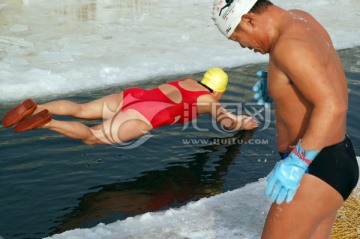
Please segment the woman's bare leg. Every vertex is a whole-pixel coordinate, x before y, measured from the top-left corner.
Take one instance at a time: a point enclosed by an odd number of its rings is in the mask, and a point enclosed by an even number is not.
[[[91,131],[90,127],[89,127],[84,124],[78,122],[66,121],[61,121],[53,119],[50,122],[44,126],[43,127],[54,131],[64,135],[71,138],[81,140],[83,141],[93,136],[93,134]]]
[[[124,112],[118,112],[114,117],[107,120],[103,123],[95,126],[91,128],[83,124],[78,122],[62,121],[52,119],[49,123],[43,126],[43,127],[54,131],[64,135],[71,138],[80,140],[87,144],[112,144],[124,142],[143,135],[152,129],[152,128],[148,121],[139,113],[133,110],[129,110]]]
[[[72,116],[77,118],[88,119],[108,119],[112,117],[121,107],[123,96],[122,91],[121,93],[109,95],[93,101],[87,103],[81,104],[76,103],[71,101],[65,100],[54,101],[43,104],[39,104],[33,115],[45,109],[49,110],[51,114],[58,115],[63,115]]]
[[[268,214],[265,224],[262,237],[264,239],[283,239],[289,239],[324,238],[328,238],[337,211],[343,203],[343,198],[336,190],[326,183],[318,178],[312,175],[305,174],[294,198],[289,204],[285,203],[278,205],[273,203]]]
[[[93,138],[87,140],[96,142],[99,140],[108,144],[122,143],[138,137],[143,135],[150,131],[152,128],[151,124],[146,120],[146,118],[137,111],[132,109],[130,109],[123,112],[120,111],[111,118],[107,120],[102,124],[92,127],[91,130],[93,134]]]

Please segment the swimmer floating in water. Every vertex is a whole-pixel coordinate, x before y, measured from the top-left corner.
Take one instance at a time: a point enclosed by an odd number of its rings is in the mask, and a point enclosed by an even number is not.
[[[79,104],[65,100],[61,100],[37,105],[35,101],[28,99],[7,113],[2,122],[5,128],[15,125],[14,129],[17,133],[40,128],[45,128],[55,131],[68,137],[81,140],[86,144],[111,144],[124,142],[142,136],[151,130],[165,125],[176,124],[181,124],[192,121],[200,114],[211,114],[224,128],[232,130],[251,129],[258,127],[257,121],[246,115],[238,116],[231,113],[222,107],[218,101],[222,96],[228,83],[228,76],[221,68],[212,68],[206,72],[201,82],[186,78],[164,84],[149,90],[140,88],[129,88],[119,93],[110,95],[84,104]],[[65,115],[83,119],[104,119],[103,123],[90,128],[82,123],[71,121],[60,121],[52,118],[52,115]]]

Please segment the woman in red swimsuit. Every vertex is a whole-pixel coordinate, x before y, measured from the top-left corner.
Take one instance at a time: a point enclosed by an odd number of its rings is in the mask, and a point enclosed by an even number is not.
[[[206,72],[201,82],[188,78],[164,84],[150,90],[139,88],[131,88],[117,94],[113,94],[85,104],[79,104],[65,100],[55,101],[39,105],[31,99],[26,100],[21,104],[9,111],[5,116],[3,120],[4,127],[10,127],[15,125],[14,129],[17,133],[38,128],[46,128],[62,134],[68,137],[81,140],[87,144],[111,144],[124,142],[143,135],[153,129],[164,125],[177,124],[182,124],[193,120],[200,114],[210,113],[224,128],[235,130],[246,129],[252,129],[258,126],[255,120],[247,116],[236,116],[222,107],[218,101],[222,96],[226,88],[228,80],[227,74],[221,68],[212,68]],[[84,119],[104,119],[103,123],[90,128],[82,123],[70,121],[60,121],[52,118],[52,115],[66,115]]]

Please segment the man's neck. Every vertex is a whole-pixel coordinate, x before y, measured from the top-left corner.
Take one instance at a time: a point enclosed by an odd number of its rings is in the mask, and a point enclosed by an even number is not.
[[[288,16],[287,11],[284,10],[274,5],[270,6],[269,6],[267,10],[262,14],[264,14],[261,18],[263,22],[261,23],[264,27],[264,31],[266,35],[264,39],[266,39],[266,48],[268,53],[270,53],[276,44],[281,34],[284,24],[286,24],[286,20],[285,20]]]

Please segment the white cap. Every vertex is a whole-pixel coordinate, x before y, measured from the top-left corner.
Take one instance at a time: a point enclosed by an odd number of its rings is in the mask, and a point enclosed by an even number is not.
[[[213,15],[212,17],[220,31],[228,38],[230,37],[241,20],[241,18],[244,14],[248,13],[258,0],[214,0],[213,5]]]

